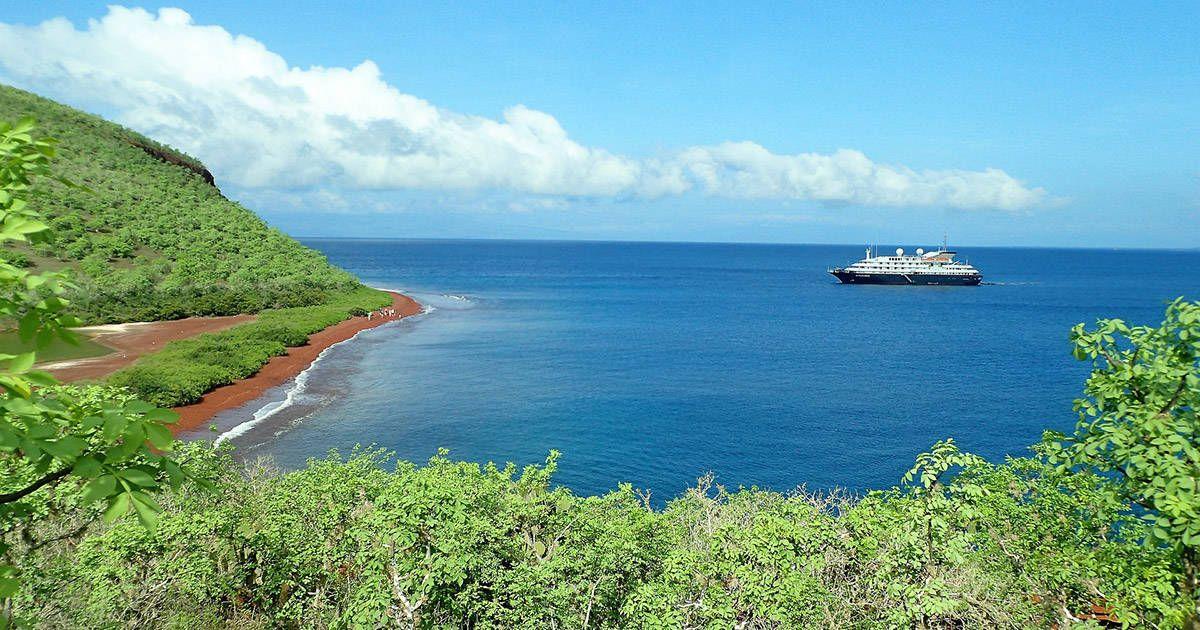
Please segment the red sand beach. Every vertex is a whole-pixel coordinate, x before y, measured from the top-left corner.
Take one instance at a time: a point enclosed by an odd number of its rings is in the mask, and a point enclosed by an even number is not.
[[[218,388],[205,395],[199,402],[174,409],[180,414],[180,420],[172,427],[176,433],[201,426],[220,412],[241,406],[259,397],[267,390],[287,382],[306,369],[324,349],[351,338],[360,331],[421,312],[422,306],[412,298],[390,291],[394,298],[392,306],[398,314],[394,317],[376,317],[370,320],[366,317],[354,317],[329,327],[310,336],[308,344],[288,349],[285,355],[274,357],[253,376]]]
[[[194,336],[204,333],[220,331],[256,319],[253,314],[219,317],[196,317],[177,320],[101,325],[76,329],[76,331],[103,345],[113,349],[111,353],[95,357],[67,360],[43,364],[38,368],[48,371],[61,381],[68,382],[99,380],[133,363],[142,356],[159,350],[169,342]]]

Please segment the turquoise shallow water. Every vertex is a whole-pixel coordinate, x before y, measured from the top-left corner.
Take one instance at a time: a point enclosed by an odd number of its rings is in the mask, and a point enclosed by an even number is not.
[[[1200,300],[1200,252],[963,248],[962,255],[982,270],[987,284],[979,287],[881,287],[837,285],[824,269],[858,259],[860,247],[478,241],[306,240],[372,285],[407,290],[434,310],[420,317],[372,330],[330,351],[300,380],[217,420],[223,432],[258,413],[262,420],[230,438],[245,456],[269,455],[288,468],[331,449],[374,443],[421,462],[445,446],[455,458],[525,464],[542,460],[551,448],[562,452],[558,481],[580,492],[597,494],[626,480],[661,497],[673,496],[708,470],[727,486],[876,488],[894,484],[919,452],[941,437],[953,436],[966,448],[992,459],[1025,452],[1047,426],[1067,430],[1086,367],[1071,358],[1066,334],[1073,323],[1114,315],[1139,323],[1158,323],[1166,300],[1181,295]]]

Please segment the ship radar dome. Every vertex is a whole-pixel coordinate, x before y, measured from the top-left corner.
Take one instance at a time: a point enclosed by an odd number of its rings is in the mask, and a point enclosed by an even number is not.
[[[923,249],[922,248],[918,248],[916,251],[917,256],[918,255],[922,255],[925,253]]]
[[[903,256],[904,254],[904,249],[902,248],[897,248],[896,253],[897,256]]]

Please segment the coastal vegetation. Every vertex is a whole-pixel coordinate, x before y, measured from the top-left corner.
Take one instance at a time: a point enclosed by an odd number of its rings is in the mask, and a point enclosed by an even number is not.
[[[219,332],[203,334],[193,338],[171,342],[160,351],[142,358],[137,363],[110,376],[107,382],[112,385],[126,388],[142,399],[157,405],[173,407],[197,402],[208,391],[254,374],[272,357],[284,354],[286,348],[305,344],[311,334],[344,320],[352,313],[376,309],[390,303],[392,298],[386,293],[365,288],[339,295],[321,305],[267,310],[262,312],[256,321]]]
[[[253,370],[249,366],[352,310],[361,300],[379,298],[351,282],[306,293],[289,289],[260,303],[285,309],[264,311],[254,324],[174,344],[102,386],[67,387],[32,369],[36,353],[0,355],[0,626],[248,628],[287,627],[714,627],[1094,627],[1102,621],[1136,627],[1197,628],[1197,550],[1200,544],[1200,303],[1176,300],[1159,326],[1134,326],[1112,319],[1071,331],[1076,357],[1094,366],[1076,406],[1079,424],[1071,435],[1050,433],[1025,456],[992,463],[960,450],[951,438],[937,442],[893,488],[860,494],[724,488],[706,478],[661,508],[644,491],[622,484],[603,496],[579,496],[553,482],[559,455],[523,469],[454,461],[443,451],[421,466],[368,447],[311,461],[301,470],[282,472],[267,462],[238,463],[229,446],[176,442],[168,431],[175,414],[155,406],[188,399],[202,388]],[[141,298],[91,303],[77,265],[53,271],[46,256],[54,229],[42,213],[43,185],[79,190],[71,179],[49,184],[56,145],[24,122],[0,127],[0,241],[21,244],[32,265],[0,263],[0,315],[36,348],[68,336],[77,314],[124,313]],[[195,165],[182,156],[165,166],[203,183]],[[214,281],[210,295],[229,296],[252,287]],[[305,293],[315,302],[296,306],[279,296]],[[179,260],[160,258],[169,277]]]

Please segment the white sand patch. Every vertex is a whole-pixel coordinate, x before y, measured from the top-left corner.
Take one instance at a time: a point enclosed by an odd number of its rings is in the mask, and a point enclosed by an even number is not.
[[[76,332],[91,336],[126,333],[140,327],[150,326],[161,322],[131,322],[127,323],[121,323],[89,326],[72,329]]]
[[[53,362],[36,365],[37,369],[46,370],[55,370],[89,364],[108,357],[108,355],[102,355],[95,357],[91,357]]]

